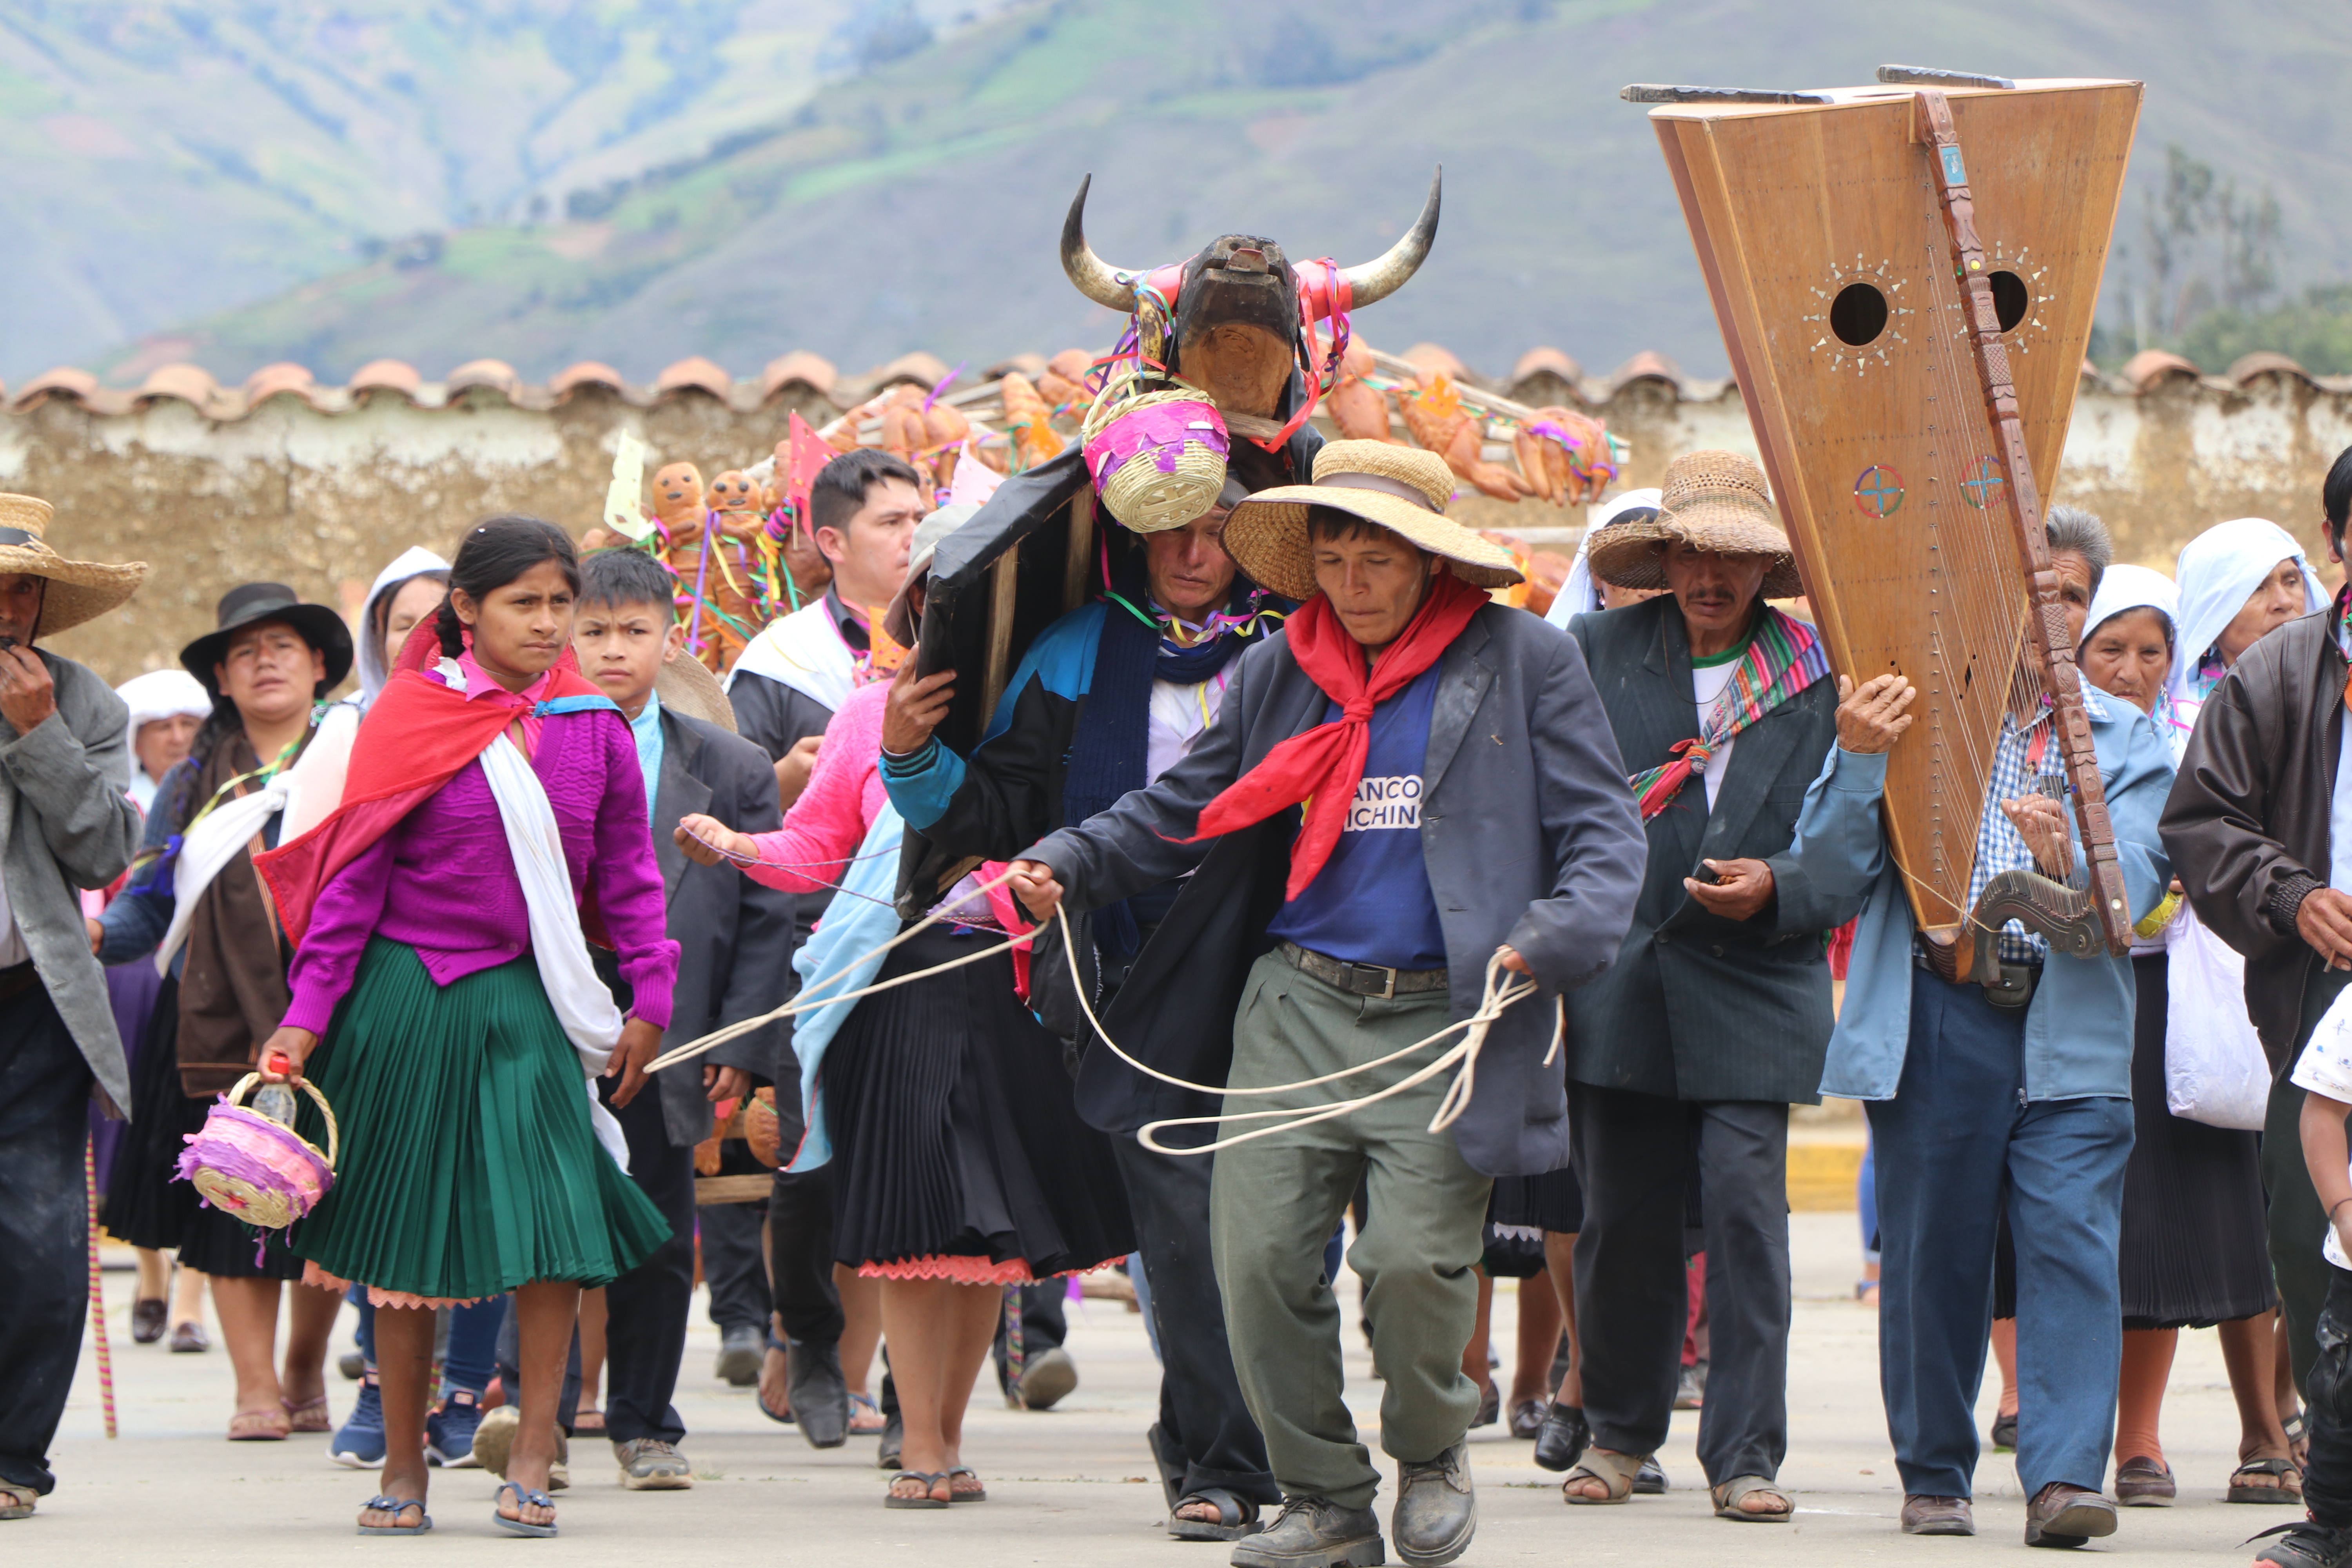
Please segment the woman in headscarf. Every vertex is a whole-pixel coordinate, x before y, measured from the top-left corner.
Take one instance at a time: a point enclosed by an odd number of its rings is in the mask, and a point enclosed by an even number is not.
[[[131,710],[128,721],[130,749],[135,763],[129,792],[142,812],[150,811],[163,776],[187,755],[199,727],[213,712],[213,700],[201,683],[183,668],[150,670],[115,689]]]
[[[2179,601],[2169,692],[2180,722],[2191,728],[2207,694],[2244,650],[2278,625],[2323,609],[2328,601],[2301,544],[2284,529],[2265,519],[2244,518],[2219,523],[2197,536],[2180,552],[2176,573]]]
[[[1648,521],[1656,518],[1663,493],[1658,488],[1632,489],[1610,500],[1596,519],[1586,529],[1568,576],[1544,618],[1564,630],[1574,616],[1635,603],[1666,590],[1627,589],[1601,583],[1591,571],[1589,557],[1591,542],[1601,530],[1628,523]]]
[[[2132,950],[2137,994],[2132,1073],[2135,1142],[2126,1169],[2119,1258],[2124,1334],[2115,1447],[2117,1498],[2126,1504],[2168,1504],[2178,1490],[2158,1436],[2160,1411],[2180,1329],[2217,1326],[2241,1420],[2240,1464],[2227,1482],[2231,1502],[2293,1503],[2302,1495],[2275,1398],[2274,1309],[2258,1133],[2213,1126],[2170,1114],[2167,1102],[2168,945],[2184,939],[2195,921],[2174,883],[2171,897],[2142,921]],[[2169,679],[2179,664],[2181,601],[2200,605],[2215,655],[2231,663],[2264,631],[2302,609],[2305,591],[2301,554],[2283,555],[2282,531],[2240,523],[2212,531],[2184,552],[2181,589],[2155,570],[2121,564],[2105,573],[2090,612],[2078,658],[2089,682],[2148,711],[2179,761],[2191,727],[2178,715]],[[2205,545],[2223,530],[2234,530],[2234,550]]]
[[[373,702],[386,682],[410,630],[420,621],[438,612],[449,580],[449,563],[430,550],[412,546],[388,563],[375,578],[361,612],[357,659],[360,685],[356,699],[362,709]]]

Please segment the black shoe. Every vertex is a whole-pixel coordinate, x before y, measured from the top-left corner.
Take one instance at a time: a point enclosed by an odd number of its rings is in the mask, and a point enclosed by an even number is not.
[[[838,1447],[846,1441],[851,1415],[850,1399],[840,1363],[837,1342],[817,1343],[795,1342],[788,1349],[788,1399],[799,1426],[814,1447],[820,1448]]]
[[[1347,1509],[1319,1496],[1286,1499],[1280,1515],[1271,1526],[1235,1543],[1229,1560],[1234,1568],[1380,1568],[1386,1559],[1376,1517],[1370,1508]]]
[[[1442,1568],[1461,1556],[1470,1544],[1476,1526],[1475,1500],[1465,1437],[1433,1460],[1416,1464],[1400,1464],[1400,1492],[1392,1512],[1391,1534],[1402,1560],[1413,1568]]]
[[[1507,1425],[1512,1436],[1521,1440],[1530,1440],[1539,1433],[1547,1410],[1547,1402],[1540,1399],[1531,1399],[1515,1403],[1509,1413]]]
[[[1654,1455],[1644,1459],[1631,1487],[1632,1493],[1638,1495],[1662,1495],[1670,1489],[1665,1474]]]
[[[1040,1412],[1051,1408],[1076,1387],[1080,1379],[1074,1361],[1063,1347],[1054,1346],[1027,1360],[1018,1384],[1023,1408]]]
[[[1500,1394],[1498,1384],[1488,1382],[1484,1388],[1478,1406],[1470,1424],[1474,1428],[1496,1424],[1500,1416]]]
[[[894,1471],[901,1468],[904,1427],[901,1414],[894,1409],[886,1415],[886,1425],[879,1441],[877,1462],[877,1468]]]
[[[341,1374],[345,1380],[356,1382],[362,1380],[365,1374],[365,1362],[363,1354],[356,1350],[341,1354],[337,1366]]]
[[[2090,1539],[2111,1535],[2117,1526],[2116,1504],[2102,1494],[2061,1482],[2045,1485],[2029,1503],[2023,1540],[2026,1546],[2078,1547]]]
[[[722,1346],[714,1365],[714,1375],[732,1386],[742,1387],[754,1385],[758,1381],[764,1354],[766,1336],[761,1326],[729,1327],[722,1331]]]
[[[1541,1468],[1557,1473],[1570,1469],[1589,1446],[1592,1437],[1582,1408],[1551,1403],[1535,1439],[1534,1460]]]
[[[2343,1568],[2352,1558],[2352,1529],[2329,1527],[2306,1520],[2274,1527],[2253,1536],[2252,1542],[2277,1536],[2273,1543],[2259,1552],[2253,1561],[2253,1568]]]
[[[1989,1435],[1994,1451],[2002,1453],[2014,1452],[2018,1436],[2018,1415],[1997,1415]]]

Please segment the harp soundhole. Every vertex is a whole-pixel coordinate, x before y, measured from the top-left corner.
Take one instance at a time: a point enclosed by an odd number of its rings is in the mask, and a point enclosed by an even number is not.
[[[2027,315],[2032,303],[2032,295],[2023,279],[2015,272],[2003,269],[1992,272],[1988,279],[2000,330],[2004,332],[2013,330]]]
[[[1886,328],[1890,315],[1886,296],[1875,286],[1866,282],[1854,282],[1843,289],[1834,299],[1830,309],[1830,327],[1840,341],[1850,346],[1862,347],[1874,342]]]

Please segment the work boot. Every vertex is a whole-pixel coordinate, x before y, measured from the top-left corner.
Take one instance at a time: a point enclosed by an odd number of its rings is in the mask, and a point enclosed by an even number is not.
[[[1279,1518],[1267,1529],[1235,1543],[1229,1560],[1234,1568],[1381,1568],[1386,1557],[1375,1513],[1369,1508],[1348,1509],[1319,1496],[1286,1498]]]
[[[1391,1517],[1391,1535],[1402,1560],[1414,1568],[1440,1568],[1463,1555],[1475,1532],[1476,1509],[1465,1436],[1434,1458],[1422,1463],[1400,1463],[1400,1492]]]
[[[2068,1547],[2080,1546],[2091,1538],[2111,1535],[2117,1526],[2116,1504],[2100,1493],[2062,1482],[2052,1482],[2041,1489],[2030,1502],[2023,1538],[2027,1546]]]
[[[801,1429],[815,1448],[829,1448],[843,1446],[848,1434],[852,1407],[835,1342],[793,1342],[788,1349],[788,1399]]]

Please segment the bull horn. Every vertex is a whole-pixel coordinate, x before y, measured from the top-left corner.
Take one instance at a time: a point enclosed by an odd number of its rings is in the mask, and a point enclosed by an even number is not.
[[[1429,253],[1438,225],[1441,205],[1442,164],[1435,170],[1422,213],[1410,231],[1377,260],[1341,270],[1350,288],[1350,306],[1359,308],[1377,302],[1393,293],[1413,276]],[[1068,233],[1066,229],[1065,256],[1066,266],[1070,256]]]
[[[1084,210],[1091,181],[1090,174],[1085,177],[1066,218],[1060,243],[1061,262],[1070,281],[1086,298],[1119,312],[1130,312],[1136,308],[1133,286],[1121,280],[1118,271],[1106,263],[1088,247],[1084,229]]]

